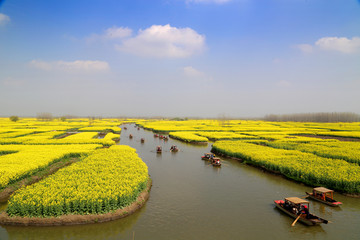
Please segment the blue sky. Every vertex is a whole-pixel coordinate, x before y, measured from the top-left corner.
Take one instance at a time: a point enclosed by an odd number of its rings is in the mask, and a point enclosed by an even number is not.
[[[49,112],[54,115],[103,116],[147,116],[216,117],[222,115],[233,117],[258,117],[272,113],[278,114],[308,112],[360,112],[360,2],[355,0],[203,0],[115,1],[111,0],[97,1],[52,1],[8,0],[0,2],[0,115],[34,116],[40,112]]]

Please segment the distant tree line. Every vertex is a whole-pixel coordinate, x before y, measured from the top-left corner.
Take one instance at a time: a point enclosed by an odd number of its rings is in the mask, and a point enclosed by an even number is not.
[[[330,122],[360,122],[360,115],[358,114],[353,113],[349,112],[344,112],[340,113],[335,112],[331,113],[308,113],[286,114],[282,115],[270,114],[265,116],[263,120],[270,121],[284,121],[305,122],[325,122],[323,123]]]

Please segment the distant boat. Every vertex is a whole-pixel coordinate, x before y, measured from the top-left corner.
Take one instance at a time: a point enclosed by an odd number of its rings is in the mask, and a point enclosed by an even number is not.
[[[178,152],[179,150],[177,146],[173,145],[172,145],[170,149],[170,152]]]
[[[210,160],[215,157],[215,154],[211,153],[204,153],[204,154],[201,158],[204,160]]]
[[[221,165],[221,163],[220,158],[218,158],[214,157],[213,159],[212,157],[212,161],[211,164],[215,167],[220,167]]]
[[[335,191],[322,187],[316,187],[318,188],[314,188],[312,193],[304,192],[309,196],[307,197],[320,202],[321,202],[330,206],[337,207],[338,207],[343,204],[342,203],[337,201],[333,198],[333,192]]]
[[[159,153],[162,153],[162,147],[161,146],[157,146],[156,150],[158,154]]]

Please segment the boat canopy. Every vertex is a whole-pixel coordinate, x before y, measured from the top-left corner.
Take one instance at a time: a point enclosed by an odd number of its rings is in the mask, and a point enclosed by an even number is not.
[[[332,192],[334,191],[323,187],[319,187],[312,189],[318,192],[325,193]]]
[[[284,199],[295,204],[309,204],[309,200],[308,202],[307,200],[296,197],[288,197],[290,198],[286,198]]]

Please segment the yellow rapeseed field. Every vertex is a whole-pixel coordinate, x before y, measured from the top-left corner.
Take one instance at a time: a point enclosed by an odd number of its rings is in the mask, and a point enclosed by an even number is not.
[[[53,216],[58,216],[66,214],[77,214],[104,213],[127,206],[135,200],[141,191],[145,189],[148,179],[148,170],[146,164],[139,158],[134,149],[127,146],[121,146],[117,145],[107,149],[100,149],[82,161],[75,163],[68,167],[60,170],[39,183],[26,187],[17,191],[11,198],[6,212],[11,216],[36,216],[40,217]]]

